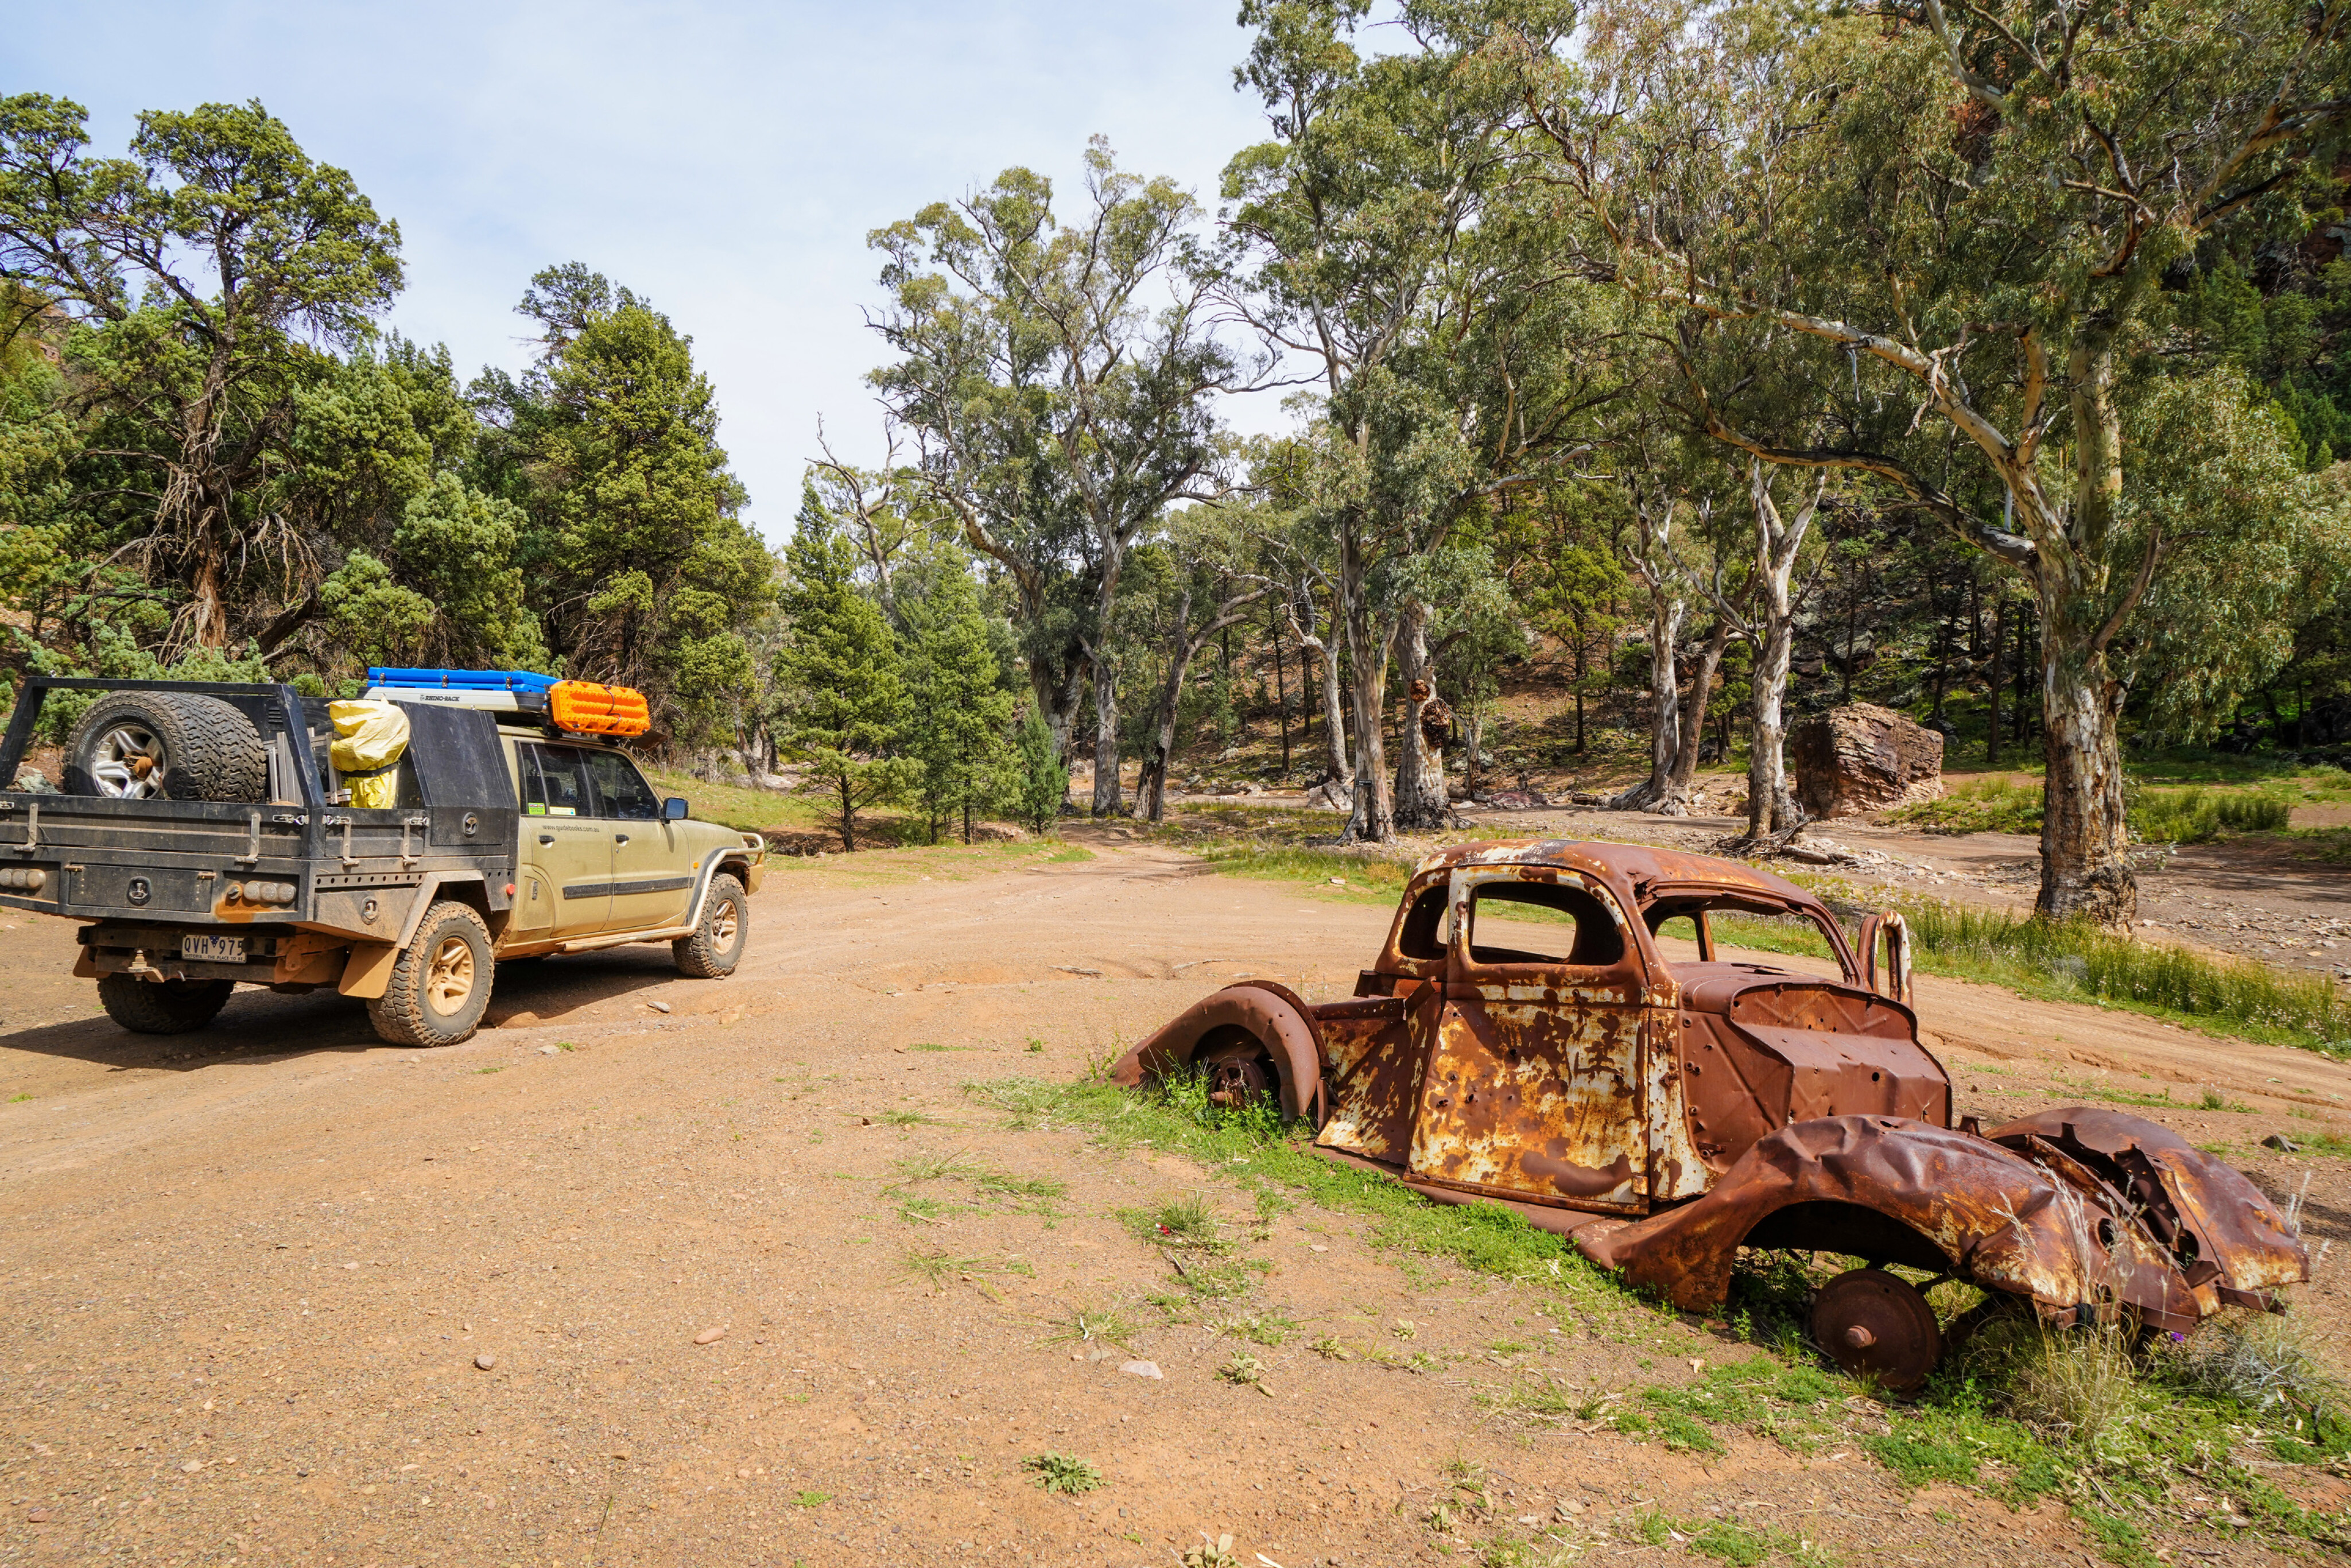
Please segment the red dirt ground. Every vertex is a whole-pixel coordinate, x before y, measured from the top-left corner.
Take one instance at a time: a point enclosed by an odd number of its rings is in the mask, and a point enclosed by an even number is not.
[[[1169,851],[1108,847],[1090,862],[1049,864],[1024,851],[914,852],[779,865],[757,900],[754,951],[729,981],[682,980],[657,947],[558,959],[501,974],[491,1030],[441,1052],[382,1047],[348,1000],[241,992],[212,1032],[165,1041],[119,1033],[68,975],[69,926],[0,919],[0,1295],[6,1311],[0,1561],[231,1564],[1166,1564],[1204,1533],[1230,1533],[1242,1564],[1431,1562],[1499,1538],[1602,1563],[1694,1560],[1638,1541],[1638,1515],[1728,1516],[1803,1537],[1849,1563],[2091,1562],[2092,1546],[2056,1506],[2023,1514],[1956,1489],[1913,1493],[1851,1448],[1803,1457],[1740,1435],[1713,1461],[1577,1424],[1539,1429],[1489,1415],[1479,1396],[1542,1371],[1597,1392],[1689,1377],[1695,1364],[1753,1354],[1695,1322],[1630,1307],[1555,1318],[1556,1294],[1397,1257],[1354,1218],[1305,1207],[1256,1227],[1240,1192],[1181,1158],[1091,1147],[1081,1128],[1008,1126],[961,1085],[1018,1073],[1067,1080],[1233,975],[1275,974],[1313,997],[1343,994],[1385,928],[1384,908],[1216,875]],[[1969,1110],[1997,1117],[2102,1089],[2194,1097],[2209,1085],[2248,1110],[2145,1112],[2231,1152],[2275,1192],[2309,1185],[2308,1231],[2351,1250],[2351,1166],[2258,1148],[2273,1129],[2351,1131],[2351,1070],[2307,1053],[2216,1041],[2137,1019],[1926,978],[1919,1003]],[[1148,1381],[1058,1337],[1078,1310],[1115,1305],[1144,1323],[1170,1271],[1113,1213],[1201,1193],[1266,1272],[1251,1307],[1301,1325],[1279,1346],[1248,1345],[1196,1323],[1139,1330],[1125,1343],[1165,1373]],[[2343,1364],[2351,1314],[2336,1255],[2298,1307]],[[1109,1484],[1076,1500],[1040,1492],[1019,1461],[1049,1449],[1097,1464]],[[1479,1467],[1490,1507],[1433,1530],[1455,1463]],[[1320,1336],[1431,1357],[1422,1373],[1312,1354]],[[2251,1542],[2195,1531],[2171,1542],[2214,1563],[2280,1561]],[[1216,1375],[1238,1349],[1264,1362],[1263,1392]],[[960,1170],[908,1186],[908,1168],[961,1153]],[[1053,1197],[976,1177],[1065,1183]]]

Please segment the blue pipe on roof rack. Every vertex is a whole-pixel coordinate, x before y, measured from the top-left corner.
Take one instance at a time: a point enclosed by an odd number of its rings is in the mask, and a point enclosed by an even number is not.
[[[480,671],[419,668],[370,667],[366,679],[370,686],[525,691],[544,694],[558,684],[557,677],[521,671]]]

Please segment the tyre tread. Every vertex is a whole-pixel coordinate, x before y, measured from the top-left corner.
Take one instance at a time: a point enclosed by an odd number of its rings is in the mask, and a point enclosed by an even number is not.
[[[681,973],[690,977],[720,978],[732,973],[747,944],[750,916],[747,895],[740,880],[728,872],[715,877],[703,904],[702,915],[693,935],[673,941],[674,961]],[[731,898],[737,910],[738,925],[731,959],[718,950],[712,939],[711,922],[722,898]]]
[[[491,933],[478,913],[469,905],[455,900],[441,900],[429,906],[408,944],[397,954],[384,996],[368,1000],[371,1022],[379,1038],[390,1044],[420,1047],[459,1044],[477,1031],[495,973]],[[434,1024],[421,992],[423,973],[447,924],[455,918],[470,925],[479,938],[477,958],[479,1000],[472,1020],[460,1032],[447,1033]]]
[[[207,988],[173,993],[166,988],[170,983],[151,983],[121,973],[101,976],[98,987],[100,1003],[111,1019],[124,1029],[136,1033],[167,1035],[192,1032],[208,1026],[225,1006],[234,989],[234,981],[195,982]]]
[[[99,793],[88,767],[88,748],[93,740],[116,723],[135,719],[153,728],[162,741],[167,762],[164,798],[246,803],[262,799],[266,789],[267,751],[260,735],[247,716],[232,704],[205,694],[162,691],[110,693],[90,706],[76,725],[67,745],[67,786],[69,793],[91,795]]]

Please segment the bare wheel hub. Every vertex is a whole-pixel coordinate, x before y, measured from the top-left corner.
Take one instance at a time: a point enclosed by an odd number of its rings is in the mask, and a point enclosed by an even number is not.
[[[454,1016],[462,1010],[474,988],[475,968],[472,946],[463,936],[454,935],[444,937],[435,948],[428,970],[424,988],[426,1003],[434,1013],[444,1017]]]
[[[1202,1062],[1209,1103],[1222,1108],[1239,1109],[1272,1093],[1277,1086],[1270,1063],[1258,1047],[1232,1048]]]
[[[1829,1281],[1820,1291],[1812,1313],[1813,1338],[1850,1375],[1868,1377],[1889,1392],[1908,1393],[1922,1385],[1940,1357],[1942,1344],[1933,1311],[1919,1291],[1900,1278],[1876,1268],[1848,1271]]]

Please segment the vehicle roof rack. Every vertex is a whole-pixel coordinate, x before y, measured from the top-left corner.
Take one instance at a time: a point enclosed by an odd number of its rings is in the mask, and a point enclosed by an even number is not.
[[[480,671],[427,668],[371,667],[368,670],[366,697],[468,707],[516,715],[517,722],[537,723],[563,734],[604,738],[625,738],[644,734],[651,728],[649,707],[643,694],[636,690],[520,671]]]

